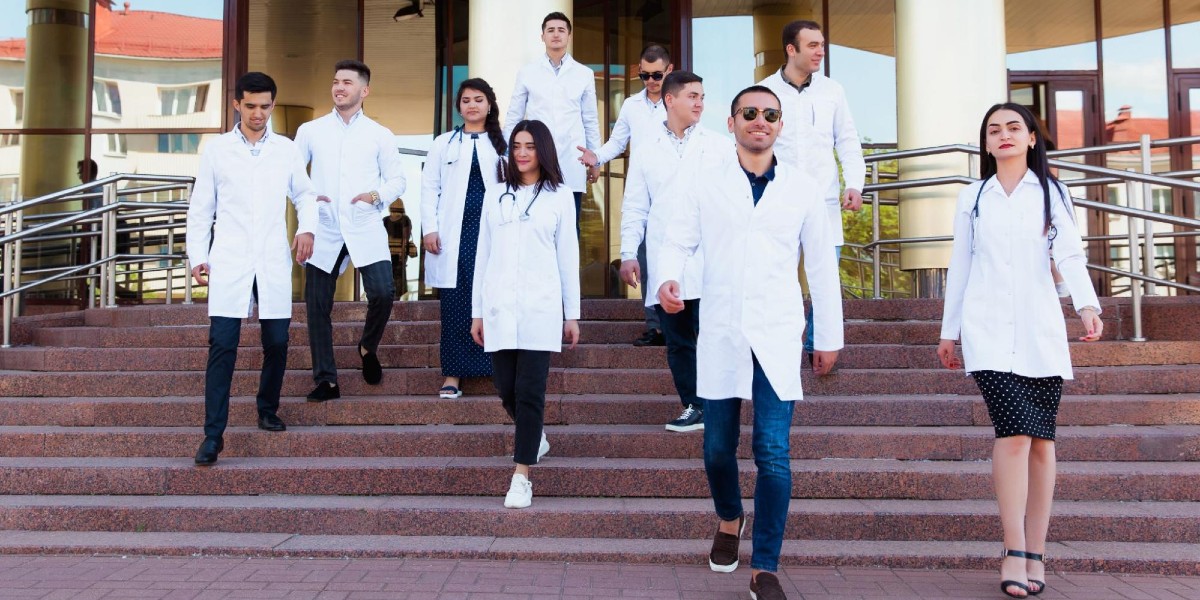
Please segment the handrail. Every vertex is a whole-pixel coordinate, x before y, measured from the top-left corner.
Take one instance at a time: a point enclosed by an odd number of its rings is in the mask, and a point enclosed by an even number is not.
[[[85,264],[68,267],[62,267],[63,271],[34,282],[27,283],[17,288],[0,292],[0,299],[19,294],[44,284],[68,278],[80,272],[104,265],[111,261],[115,261],[127,264],[165,260],[186,260],[186,254],[155,254],[151,255],[143,254],[139,255],[133,254],[117,254]],[[98,273],[86,277],[99,277]]]
[[[1056,158],[1062,156],[1076,156],[1090,154],[1100,154],[1141,149],[1141,142],[1123,142],[1114,144],[1086,147],[1054,150],[1046,152],[1050,158]],[[1200,143],[1200,136],[1187,137],[1152,140],[1149,147],[1156,148],[1196,144]]]
[[[0,245],[4,245],[27,238],[41,231],[60,228],[66,225],[70,225],[94,216],[102,216],[123,207],[147,207],[176,213],[187,212],[187,202],[150,202],[120,201],[115,203],[78,212],[70,216],[64,217],[38,226],[0,237]]]
[[[63,200],[72,200],[82,197],[91,197],[97,192],[87,192],[91,189],[113,183],[132,180],[182,184],[190,184],[194,183],[194,177],[163,175],[151,175],[115,174],[107,177],[41,196],[8,204],[0,208],[0,216],[42,204]],[[149,190],[142,188],[133,188],[133,193],[142,193]],[[118,196],[122,190],[118,190]]]

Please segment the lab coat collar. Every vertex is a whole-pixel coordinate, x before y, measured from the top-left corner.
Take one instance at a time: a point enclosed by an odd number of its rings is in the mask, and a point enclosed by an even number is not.
[[[981,193],[987,193],[994,189],[998,189],[1004,194],[1003,189],[997,177],[993,175],[987,179]],[[1031,184],[1037,186],[1041,186],[1036,174],[1031,169],[1027,169],[1019,185]]]
[[[777,157],[773,155],[770,167],[768,169],[763,175],[759,176],[747,170],[739,164],[739,166],[746,175],[751,183],[752,185],[758,178],[764,178],[769,182],[775,180],[776,170],[776,166],[778,165],[778,161]]]
[[[544,53],[545,62],[544,63],[550,70],[556,74],[560,73],[563,69],[567,68],[568,64],[574,60],[569,52],[564,54],[560,64],[556,69],[554,64],[548,53]]]
[[[806,81],[798,84],[790,80],[785,73],[786,64],[780,67],[778,73],[783,82],[794,88],[798,92],[803,92],[815,83],[819,74],[816,72],[812,73]]]

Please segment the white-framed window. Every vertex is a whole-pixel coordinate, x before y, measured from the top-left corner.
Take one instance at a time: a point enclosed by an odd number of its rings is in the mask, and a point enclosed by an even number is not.
[[[200,134],[192,133],[181,133],[179,134],[171,133],[158,134],[158,152],[163,154],[170,153],[197,154],[199,145]]]
[[[107,155],[125,156],[127,153],[127,141],[126,134],[120,133],[110,133],[104,134],[107,142]]]
[[[13,133],[8,133],[4,134],[0,134],[0,147],[7,147],[20,145],[19,144],[20,135]]]
[[[121,101],[119,88],[116,82],[99,80],[94,80],[93,89],[93,112],[98,113],[120,115],[122,114]]]
[[[160,114],[164,116],[188,114],[202,112],[205,107],[209,87],[208,83],[199,85],[159,89],[161,110]]]
[[[23,111],[24,89],[12,89],[11,93],[14,106],[14,121],[20,123],[23,119]]]

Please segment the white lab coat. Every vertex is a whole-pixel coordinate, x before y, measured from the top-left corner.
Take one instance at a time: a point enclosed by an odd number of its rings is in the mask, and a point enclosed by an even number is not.
[[[831,242],[835,247],[844,245],[840,200],[841,194],[837,163],[834,157],[835,150],[840,161],[846,186],[861,191],[864,186],[866,169],[860,141],[842,86],[831,79],[819,73],[813,73],[811,85],[802,94],[784,80],[778,70],[759,83],[775,92],[781,100],[784,124],[775,144],[775,153],[781,162],[803,169],[820,184],[830,225]]]
[[[489,189],[497,185],[497,173],[498,155],[486,133],[480,133],[478,140],[472,140],[470,132],[465,134],[456,129],[436,137],[427,156],[423,172],[422,197],[424,204],[421,214],[423,234],[438,233],[441,245],[440,254],[425,253],[425,280],[427,285],[436,288],[457,288],[459,275],[457,270],[466,194],[471,168],[473,151],[477,150],[480,169],[485,186]],[[474,273],[463,273],[469,279]]]
[[[489,191],[483,209],[475,265],[472,305],[472,318],[482,318],[486,352],[513,349],[560,352],[562,343],[564,319],[577,320],[580,316],[579,246],[575,226],[574,196],[568,187],[561,185],[555,190],[545,189],[533,200],[532,186],[522,186],[511,196],[505,196],[506,186],[497,186]],[[528,220],[520,219],[528,207]]]
[[[640,92],[627,98],[623,103],[616,122],[609,138],[596,153],[599,165],[603,165],[617,157],[628,147],[632,157],[643,140],[652,139],[666,117],[665,104],[661,97],[657,104],[651,105],[647,98],[647,93],[645,89]]]
[[[557,74],[547,56],[543,55],[519,70],[504,124],[504,138],[509,140],[516,125],[523,119],[540,120],[547,126],[553,136],[560,168],[569,189],[575,192],[586,192],[586,169],[579,161],[578,145],[596,151],[600,146],[600,140],[594,72],[566,54]]]
[[[232,130],[211,141],[201,155],[198,173],[189,202],[187,228],[187,253],[192,266],[209,264],[208,313],[210,317],[246,318],[252,314],[252,290],[256,283],[260,319],[290,318],[292,314],[292,295],[291,278],[293,258],[287,233],[286,204],[290,196],[298,217],[297,234],[314,232],[318,219],[314,190],[296,145],[281,134],[271,134],[262,142],[259,156],[253,156],[250,149]]]
[[[655,281],[658,268],[658,255],[662,247],[668,223],[679,212],[683,194],[700,173],[719,168],[725,162],[736,159],[736,152],[730,140],[697,124],[687,139],[683,156],[679,156],[673,136],[660,121],[647,141],[632,152],[622,203],[621,228],[621,253],[627,256],[636,253],[644,238],[646,245],[647,269],[646,281]],[[704,259],[702,250],[698,250],[687,261],[682,277],[678,280],[681,286],[681,299],[700,299]],[[644,290],[645,304],[649,307],[658,304],[657,290]]]
[[[1073,379],[1064,317],[1050,270],[1051,254],[1069,289],[1076,311],[1086,306],[1100,307],[1087,272],[1081,238],[1069,206],[1066,187],[1051,188],[1052,223],[1057,232],[1051,252],[1044,225],[1042,188],[1034,172],[1028,171],[1011,196],[1007,196],[996,177],[972,184],[960,191],[954,217],[954,242],[948,271],[941,339],[962,339],[965,371],[993,370],[1031,377],[1061,376],[1065,379]],[[972,211],[981,185],[985,186],[979,198],[978,216],[972,233]],[[975,251],[971,250],[973,234]]]
[[[334,109],[328,114],[299,126],[295,140],[305,163],[312,162],[311,176],[318,195],[328,196],[332,202],[318,202],[319,222],[313,255],[308,263],[330,274],[343,245],[348,249],[350,261],[359,267],[391,260],[387,232],[382,221],[389,212],[389,205],[404,192],[406,185],[402,164],[393,133],[360,111],[347,126]],[[378,206],[360,202],[351,204],[353,197],[373,190],[377,191],[382,201]],[[343,261],[338,274],[345,271],[348,261]]]
[[[828,225],[816,181],[780,162],[760,201],[755,206],[749,180],[737,160],[730,160],[719,168],[701,173],[688,191],[677,215],[669,224],[665,243],[658,257],[660,274],[655,281],[655,291],[667,280],[680,280],[689,256],[699,248],[704,254],[697,361],[697,395],[707,399],[752,398],[753,357],[757,357],[780,400],[802,400],[801,371],[805,318],[797,272],[801,252],[817,260],[807,261],[805,266],[815,308],[815,349],[825,351],[840,350],[843,344],[841,288],[832,246],[827,237]]]

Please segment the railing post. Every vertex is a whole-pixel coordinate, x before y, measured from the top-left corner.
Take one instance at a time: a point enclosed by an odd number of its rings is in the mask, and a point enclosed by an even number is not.
[[[105,226],[102,231],[103,243],[106,248],[106,254],[108,260],[105,266],[108,281],[106,286],[107,296],[105,300],[105,308],[116,308],[116,239],[117,217],[115,208],[111,208],[117,201],[116,182],[112,182],[104,188],[104,205],[109,208],[105,214]]]
[[[1154,246],[1154,222],[1144,218],[1143,223],[1144,234],[1143,267],[1144,274],[1152,276],[1156,271],[1154,263],[1156,254]],[[1153,174],[1151,150],[1151,139],[1149,134],[1142,134],[1140,141],[1141,148],[1142,170],[1144,174]],[[1142,183],[1142,210],[1152,211],[1152,189],[1150,183]],[[1152,282],[1145,282],[1145,294],[1150,295],[1156,295],[1156,284]]]
[[[14,243],[9,243],[0,248],[0,261],[2,265],[0,274],[3,278],[3,289],[6,293],[13,288],[12,275],[12,261],[11,256]],[[13,296],[4,296],[2,310],[3,323],[2,342],[0,347],[7,348],[11,347],[11,335],[13,300]],[[5,214],[5,235],[13,233],[13,214]]]
[[[167,275],[165,283],[165,304],[173,304],[173,282],[175,269],[172,268],[167,271]],[[167,241],[168,254],[174,254],[174,228],[175,214],[172,213],[168,215]],[[146,263],[141,263],[144,269]]]
[[[878,242],[881,238],[881,222],[879,196],[879,191],[875,190],[871,192],[872,212],[872,255],[872,299],[882,299],[881,288],[881,246]],[[876,185],[879,181],[879,163],[874,161],[871,165],[871,184]]]
[[[183,262],[185,273],[185,286],[184,284],[185,293],[184,304],[189,305],[193,304],[193,296],[191,268],[190,260],[185,257]]]
[[[13,245],[12,255],[10,264],[11,268],[12,290],[21,287],[22,275],[23,240],[18,240]],[[10,297],[11,301],[11,310],[14,318],[19,315],[21,303],[21,294],[16,294]],[[16,212],[14,218],[14,223],[11,229],[15,233],[23,230],[23,209]]]
[[[1134,329],[1132,341],[1139,342],[1147,341],[1143,336],[1141,308],[1142,298],[1142,282],[1131,276],[1130,283]],[[1129,250],[1130,270],[1131,275],[1139,275],[1139,266],[1136,221],[1131,214],[1127,219],[1127,233]],[[1136,193],[1136,184],[1132,181],[1126,181],[1126,191],[1129,202],[1132,206],[1133,197]]]

